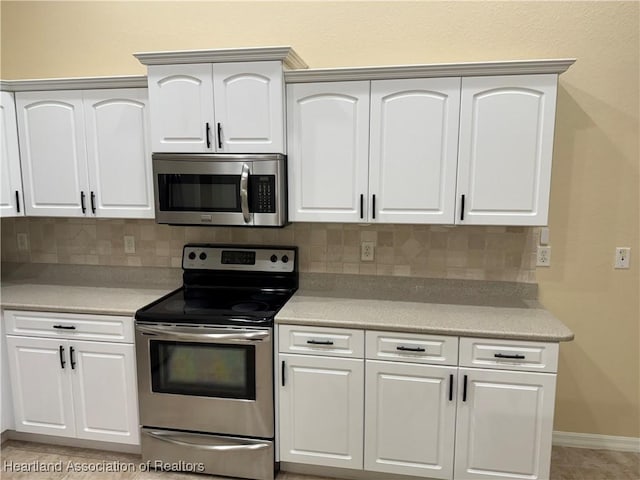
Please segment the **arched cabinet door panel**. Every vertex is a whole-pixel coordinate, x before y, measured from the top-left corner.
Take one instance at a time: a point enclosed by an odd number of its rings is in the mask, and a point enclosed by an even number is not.
[[[0,189],[0,217],[24,216],[24,203],[22,195],[22,184],[15,106],[13,93],[2,91],[0,95]]]

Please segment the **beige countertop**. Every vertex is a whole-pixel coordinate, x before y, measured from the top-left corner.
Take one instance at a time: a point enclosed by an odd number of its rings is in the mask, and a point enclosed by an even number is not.
[[[285,305],[276,316],[276,324],[289,324],[398,331],[420,333],[558,342],[573,340],[574,334],[563,323],[533,301],[520,308],[496,306],[447,304],[365,299],[356,299],[312,294],[298,291]]]

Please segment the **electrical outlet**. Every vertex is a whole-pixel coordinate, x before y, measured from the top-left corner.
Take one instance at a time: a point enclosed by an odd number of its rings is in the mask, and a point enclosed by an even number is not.
[[[361,244],[361,261],[374,261],[374,257],[375,243],[372,241],[363,241]]]
[[[550,267],[551,255],[551,246],[537,246],[537,255],[536,266],[546,267]]]
[[[18,233],[17,236],[17,246],[19,251],[27,251],[29,248],[28,235],[25,233]]]
[[[135,252],[135,237],[132,235],[125,235],[124,238],[124,249],[125,253],[130,254],[134,254]]]
[[[614,269],[630,269],[630,247],[617,247],[615,251],[615,256]]]

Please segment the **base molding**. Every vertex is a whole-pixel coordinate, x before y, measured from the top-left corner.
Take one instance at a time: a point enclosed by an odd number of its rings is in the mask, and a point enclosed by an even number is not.
[[[38,443],[63,446],[92,449],[133,454],[140,454],[140,445],[121,444],[112,442],[79,439],[68,437],[61,437],[50,435],[39,434],[20,432],[13,430],[8,430],[2,433],[2,440],[3,444],[7,440],[15,440]]]
[[[553,431],[552,445],[580,448],[598,449],[620,451],[633,452],[640,453],[640,438],[636,437],[613,436],[607,435],[592,434],[569,432]]]

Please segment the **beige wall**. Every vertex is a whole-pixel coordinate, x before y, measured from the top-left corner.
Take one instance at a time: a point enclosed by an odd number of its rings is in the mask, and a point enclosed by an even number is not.
[[[639,207],[639,2],[619,2],[301,2],[8,2],[2,1],[2,77],[8,79],[145,73],[130,53],[142,51],[269,45],[292,45],[311,67],[572,57],[579,59],[560,79],[550,217],[552,268],[538,271],[542,302],[576,333],[576,341],[562,345],[555,430],[630,436],[640,436],[639,371]],[[633,246],[631,270],[612,270],[614,246]]]

